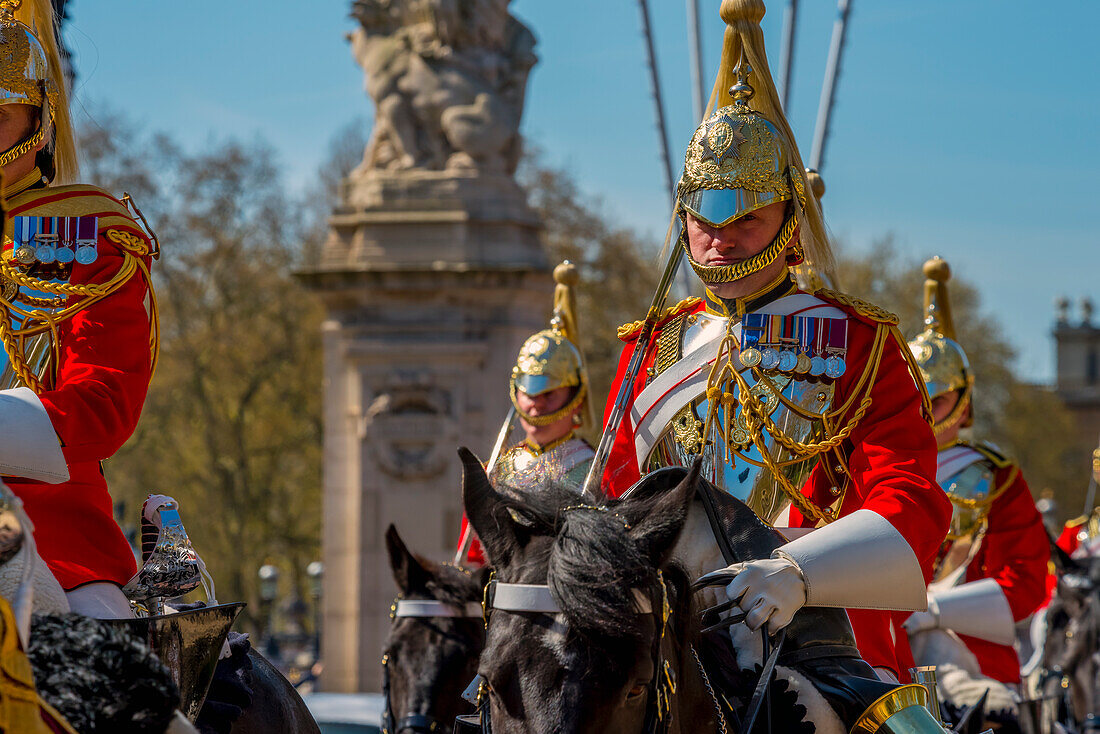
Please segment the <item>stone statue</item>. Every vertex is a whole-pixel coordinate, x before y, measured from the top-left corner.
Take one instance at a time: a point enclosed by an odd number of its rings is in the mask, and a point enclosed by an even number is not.
[[[508,12],[509,0],[354,0],[351,15],[361,26],[349,36],[354,56],[365,73],[365,88],[376,105],[375,127],[356,176],[374,171],[433,170],[514,174],[520,152],[519,128],[528,74],[536,61],[534,35]]]

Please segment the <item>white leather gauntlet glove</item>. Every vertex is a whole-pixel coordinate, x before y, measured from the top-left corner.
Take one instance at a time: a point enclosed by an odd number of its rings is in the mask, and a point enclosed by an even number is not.
[[[789,559],[780,557],[733,564],[727,568],[725,572],[736,573],[736,577],[726,588],[727,597],[731,600],[739,600],[738,605],[746,614],[745,624],[752,630],[758,630],[767,622],[769,634],[774,634],[790,623],[794,615],[806,603],[806,585],[800,569]]]
[[[914,613],[902,625],[909,635],[935,628],[948,629],[957,633],[1002,645],[1012,645],[1015,639],[1015,622],[1008,602],[998,583],[992,579],[983,579],[947,589],[929,590],[928,595],[928,611]]]
[[[941,623],[937,609],[935,608],[933,599],[929,596],[929,606],[928,611],[921,611],[915,612],[909,616],[903,624],[903,628],[910,637],[921,632],[941,628]]]

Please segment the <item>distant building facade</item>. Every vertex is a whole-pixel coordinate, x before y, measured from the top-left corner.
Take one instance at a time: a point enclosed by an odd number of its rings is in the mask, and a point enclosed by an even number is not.
[[[1075,416],[1081,429],[1091,441],[1100,441],[1100,325],[1094,324],[1094,306],[1090,299],[1082,299],[1078,313],[1071,313],[1071,303],[1063,297],[1056,302],[1057,312],[1053,334],[1056,344],[1056,372],[1055,391],[1064,404]]]

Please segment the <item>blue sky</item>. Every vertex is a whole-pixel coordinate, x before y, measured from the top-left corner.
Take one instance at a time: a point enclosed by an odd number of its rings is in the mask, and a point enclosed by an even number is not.
[[[846,247],[860,249],[889,233],[907,256],[946,256],[957,273],[980,285],[984,304],[1012,334],[1023,377],[1046,382],[1053,376],[1052,301],[1057,295],[1100,297],[1094,177],[1100,169],[1100,102],[1095,28],[1100,24],[1100,3],[1078,0],[1039,5],[1021,0],[851,0],[853,8],[825,166],[826,216],[833,233]],[[335,132],[358,117],[368,124],[373,112],[343,35],[353,28],[346,1],[196,0],[186,3],[72,0],[67,34],[80,70],[76,103],[93,112],[103,103],[195,147],[222,136],[262,137],[276,147],[292,181],[301,189],[315,173]],[[611,224],[633,226],[656,239],[663,233],[667,212],[637,4],[634,0],[513,0],[513,10],[538,35],[540,63],[532,73],[523,130],[552,163],[572,171],[585,191],[600,199]],[[675,166],[693,127],[684,0],[650,0]],[[802,1],[789,118],[807,159],[836,4],[832,0]],[[716,72],[722,32],[717,0],[700,0],[707,85]],[[781,21],[786,2],[772,1],[763,25],[773,66],[778,62]]]

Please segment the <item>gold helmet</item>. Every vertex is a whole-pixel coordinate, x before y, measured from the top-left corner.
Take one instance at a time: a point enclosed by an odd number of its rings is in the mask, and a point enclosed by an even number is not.
[[[763,0],[723,0],[720,13],[727,26],[720,71],[712,96],[712,105],[719,108],[697,127],[688,146],[682,175],[677,190],[679,216],[691,215],[714,227],[721,227],[761,207],[784,201],[791,201],[785,223],[772,243],[762,252],[742,262],[724,266],[708,266],[693,261],[684,234],[680,240],[697,275],[706,283],[732,282],[767,267],[783,255],[792,266],[807,261],[829,279],[833,264],[818,201],[805,193],[811,188],[790,128],[782,112],[775,86],[769,73],[760,23],[765,11]]]
[[[37,128],[5,151],[0,152],[0,166],[4,166],[46,141],[38,162],[43,176],[65,182],[75,180],[77,164],[64,76],[58,47],[56,21],[50,0],[0,0],[0,104],[23,104],[39,108]]]
[[[955,332],[947,295],[946,283],[950,276],[950,268],[946,262],[937,256],[923,264],[923,271],[926,277],[924,289],[925,309],[924,330],[908,344],[912,352],[931,399],[956,391],[960,392],[959,400],[951,414],[935,426],[937,434],[958,422],[962,417],[972,398],[973,375],[965,352],[955,340]]]
[[[579,277],[573,264],[567,260],[558,265],[553,272],[556,283],[553,315],[548,329],[541,330],[527,339],[521,349],[511,375],[510,390],[512,402],[517,412],[524,420],[533,425],[549,425],[572,413],[583,404],[581,424],[591,428],[595,423],[590,403],[587,399],[588,387],[587,372],[582,352],[576,342],[579,336],[576,323],[574,287]],[[517,404],[517,390],[535,396],[563,387],[577,387],[576,392],[570,401],[558,411],[548,415],[533,416],[525,413]]]

